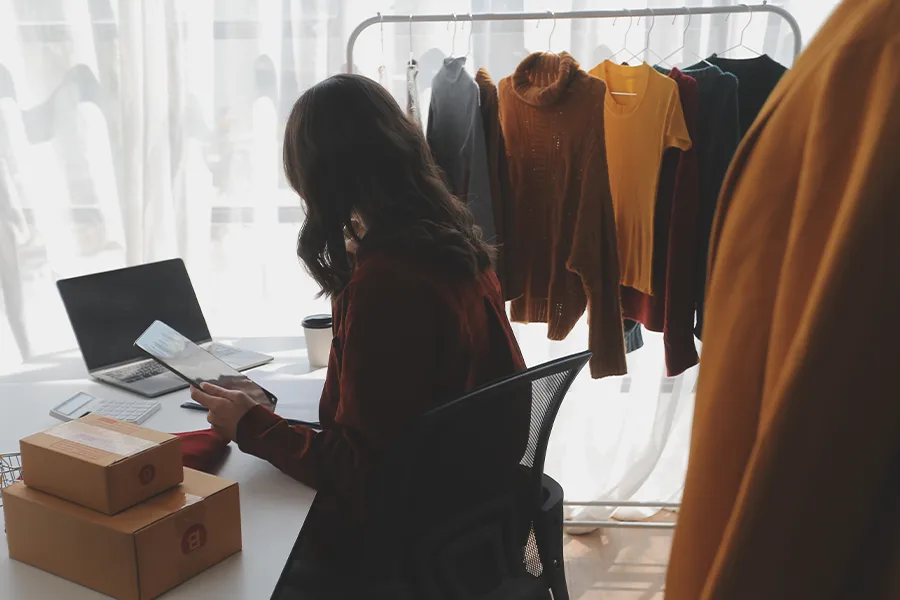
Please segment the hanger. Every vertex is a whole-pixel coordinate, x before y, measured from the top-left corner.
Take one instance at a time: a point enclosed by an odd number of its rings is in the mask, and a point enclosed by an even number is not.
[[[736,49],[742,48],[751,52],[759,56],[763,54],[743,44],[744,34],[751,24],[753,19],[753,12],[752,7],[746,4],[740,4],[749,10],[750,18],[747,23],[741,31],[738,44],[719,53],[720,56]]]
[[[629,16],[629,24],[623,40],[623,48],[611,55],[607,60],[614,62],[614,57],[624,51],[627,51],[627,37],[633,25],[633,17],[630,10],[625,9]],[[619,92],[613,91],[607,86],[609,93],[616,96],[637,96],[637,93],[627,92]],[[613,25],[614,27],[618,18],[617,16],[613,21]]]
[[[672,52],[664,57],[658,64],[666,63],[671,67],[675,66],[668,62],[668,59],[680,51],[686,50],[695,56],[700,61],[710,66],[715,66],[703,57],[701,57],[691,50],[687,49],[686,44],[686,36],[691,24],[692,14],[689,7],[685,7],[687,14],[687,18],[685,27],[683,31],[683,42],[681,47],[677,48]],[[677,14],[673,19],[672,24],[674,24],[677,18]]]
[[[472,39],[474,27],[474,20],[470,12],[468,15],[470,23],[470,30],[468,38],[467,47],[467,52],[464,58],[468,59],[472,53]]]
[[[627,39],[633,25],[633,15],[631,15],[631,11],[629,9],[625,9],[629,16],[629,24],[624,36],[623,41],[623,47],[619,50],[611,55],[607,60],[614,62],[614,57],[623,52],[628,51],[627,44]],[[615,17],[613,21],[613,26],[615,26],[618,17]]]
[[[412,64],[414,60],[413,41],[413,35],[412,26],[413,18],[410,14],[408,25],[409,33],[409,55],[408,64]]]
[[[384,16],[379,11],[377,14],[380,20],[380,39],[381,57],[380,64],[377,70],[378,70],[379,78],[383,80],[386,70],[384,56]]]
[[[647,62],[638,56],[648,52],[653,54],[658,59],[654,62],[658,64],[662,57],[650,48],[650,42],[653,29],[655,25],[655,13],[652,8],[648,8],[651,14],[651,23],[646,35],[647,37],[647,45],[637,53],[631,53],[629,50],[630,56],[625,62],[627,62],[633,59],[639,59],[643,63]],[[640,16],[637,20],[639,25]]]
[[[553,24],[550,33],[548,37],[547,52],[552,54],[552,38],[556,28],[557,20],[555,14],[552,10],[547,10],[552,20]]]
[[[453,12],[453,33],[452,40],[451,57],[455,54],[456,38],[458,27],[458,19],[457,15]]]

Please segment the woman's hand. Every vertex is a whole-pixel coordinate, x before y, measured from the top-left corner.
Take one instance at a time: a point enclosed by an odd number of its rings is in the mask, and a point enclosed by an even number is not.
[[[345,228],[344,232],[346,252],[352,257],[354,257],[358,248],[358,243],[349,232]],[[351,217],[351,226],[357,238],[362,238],[365,234],[366,230],[360,219],[357,217]]]
[[[230,390],[208,383],[201,383],[201,389],[191,387],[191,398],[209,410],[207,419],[215,432],[229,440],[236,440],[237,426],[242,417],[257,404],[246,392],[238,390]]]
[[[345,240],[345,248],[347,253],[351,258],[355,257],[356,252],[358,248],[358,243],[354,239],[347,237]]]

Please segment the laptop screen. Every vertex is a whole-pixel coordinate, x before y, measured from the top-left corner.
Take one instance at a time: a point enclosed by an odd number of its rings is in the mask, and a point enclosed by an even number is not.
[[[195,342],[204,342],[210,339],[209,331],[184,264],[180,258],[58,281],[57,284],[80,348],[89,371],[144,357],[140,349],[134,346],[135,341],[156,319],[167,323]]]

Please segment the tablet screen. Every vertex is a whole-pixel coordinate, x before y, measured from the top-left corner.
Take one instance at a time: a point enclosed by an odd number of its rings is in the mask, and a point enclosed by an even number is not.
[[[245,392],[258,403],[274,409],[276,398],[246,376],[161,321],[156,321],[135,341],[136,345],[167,368],[197,388],[202,383],[211,383],[227,389],[233,389]]]

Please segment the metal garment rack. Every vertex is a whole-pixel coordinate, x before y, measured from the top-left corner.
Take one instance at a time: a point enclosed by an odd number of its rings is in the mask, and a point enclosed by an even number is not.
[[[353,72],[353,52],[356,41],[362,32],[372,26],[387,23],[399,23],[411,25],[415,23],[493,21],[512,21],[596,19],[613,18],[684,16],[734,14],[739,13],[752,15],[756,13],[772,13],[780,16],[787,22],[793,33],[794,59],[799,55],[802,47],[802,39],[799,25],[795,18],[784,8],[768,4],[764,0],[762,4],[748,5],[658,8],[553,12],[491,13],[401,15],[378,15],[362,21],[351,33],[347,44],[346,55],[347,72]],[[588,521],[571,520],[564,523],[564,527],[599,527],[665,529],[673,529],[676,523],[666,522],[633,522],[608,520]],[[627,507],[642,508],[676,509],[681,504],[672,502],[598,501],[564,501],[565,506]]]
[[[802,49],[801,31],[797,21],[786,9],[763,2],[762,4],[750,5],[685,7],[576,11],[554,12],[490,13],[399,15],[377,15],[360,22],[349,36],[346,52],[346,67],[348,73],[352,72],[354,47],[359,35],[369,27],[386,23],[401,23],[410,25],[414,23],[496,21],[561,20],[618,18],[709,15],[732,14],[741,13],[751,15],[758,13],[772,13],[781,16],[788,24],[793,32],[794,52],[795,59]]]

